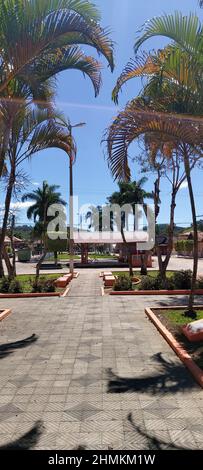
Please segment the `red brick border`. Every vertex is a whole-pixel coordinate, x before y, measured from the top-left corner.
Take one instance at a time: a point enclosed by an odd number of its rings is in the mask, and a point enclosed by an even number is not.
[[[5,298],[25,298],[45,297],[60,297],[62,294],[59,292],[52,292],[48,293],[43,292],[45,293],[20,293],[16,294],[12,293],[10,294],[8,293],[4,294],[0,294],[0,299]]]
[[[190,294],[190,290],[137,290],[133,291],[129,290],[130,291],[112,291],[111,290],[110,295],[146,295],[144,296],[151,295],[188,295]],[[198,289],[194,291],[195,296],[196,295],[203,295],[203,289]]]
[[[4,319],[6,317],[11,313],[11,309],[3,309],[5,310],[0,310],[0,321]]]
[[[198,367],[191,357],[174,337],[171,333],[162,323],[153,312],[150,307],[145,308],[145,312],[148,317],[156,327],[161,334],[174,351],[176,354],[191,373],[199,385],[203,388],[203,370]],[[167,310],[172,307],[156,307],[152,310],[162,310],[166,309]],[[174,306],[174,308],[183,309],[186,307],[182,306],[178,307]],[[197,309],[201,308],[199,305]]]

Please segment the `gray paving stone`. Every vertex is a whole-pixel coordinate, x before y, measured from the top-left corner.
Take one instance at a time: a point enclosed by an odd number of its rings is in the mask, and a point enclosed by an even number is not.
[[[3,344],[29,337],[34,333],[38,336],[37,341],[21,349],[16,349],[9,355],[1,359],[0,378],[0,431],[2,444],[11,442],[16,439],[21,439],[24,433],[35,427],[37,421],[43,421],[42,431],[36,439],[35,449],[73,449],[81,445],[89,449],[170,449],[181,448],[202,449],[203,422],[203,392],[195,383],[187,371],[161,336],[144,315],[144,307],[170,301],[167,297],[121,297],[101,296],[99,270],[80,270],[80,276],[72,282],[69,294],[65,299],[7,299],[7,305],[14,313],[4,321],[0,330],[0,343]]]

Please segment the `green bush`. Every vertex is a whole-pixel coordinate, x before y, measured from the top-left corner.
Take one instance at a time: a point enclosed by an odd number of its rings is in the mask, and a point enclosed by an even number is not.
[[[42,291],[42,282],[38,280],[34,279],[35,280],[31,280],[31,283],[30,281],[32,288],[32,293],[41,293]]]
[[[117,291],[125,291],[132,290],[132,278],[131,280],[130,276],[124,275],[122,275],[117,278],[115,283],[114,286],[114,290]]]
[[[176,290],[177,289],[190,289],[191,287],[192,271],[190,270],[182,270],[180,271],[174,272],[172,279]]]
[[[54,282],[54,280],[52,279],[48,280],[47,280],[43,282],[43,292],[55,292],[56,288]]]
[[[172,279],[166,278],[166,280],[163,280],[160,275],[153,277],[149,275],[145,276],[144,275],[141,279],[141,283],[139,285],[139,290],[173,290],[174,288],[174,284]]]
[[[35,280],[31,282],[32,288],[32,293],[52,292],[55,292],[56,288],[55,289],[54,279],[46,279],[41,278],[40,280],[33,279]]]
[[[177,253],[182,254],[180,253],[192,254],[194,245],[194,241],[192,240],[177,240],[176,245],[175,243],[175,248],[177,252]]]
[[[23,291],[23,289],[21,284],[18,279],[14,279],[12,280],[11,281],[9,287],[9,293],[22,293]]]
[[[203,278],[201,278],[197,280],[196,285],[197,289],[203,289]]]
[[[0,292],[3,293],[8,293],[9,291],[10,282],[8,278],[4,277],[0,280]]]

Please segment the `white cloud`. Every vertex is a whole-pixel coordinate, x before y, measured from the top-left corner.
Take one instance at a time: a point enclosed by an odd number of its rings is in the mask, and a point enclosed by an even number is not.
[[[34,203],[31,201],[27,201],[23,202],[19,202],[11,203],[10,207],[12,208],[10,209],[25,209],[31,206]]]
[[[38,182],[32,181],[32,183],[31,181],[32,185],[36,186],[40,186],[40,183]]]
[[[188,188],[188,184],[187,181],[183,181],[183,182],[180,187],[180,189],[184,189]]]

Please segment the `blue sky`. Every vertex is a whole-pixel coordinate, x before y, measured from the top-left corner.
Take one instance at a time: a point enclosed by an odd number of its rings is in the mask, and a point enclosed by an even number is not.
[[[81,73],[73,71],[61,73],[58,79],[57,105],[74,124],[82,121],[87,123],[85,127],[73,130],[76,139],[78,148],[77,161],[74,167],[74,191],[79,197],[80,205],[88,202],[95,205],[104,203],[106,199],[118,186],[113,182],[104,158],[103,149],[100,143],[104,131],[116,114],[117,109],[111,100],[111,92],[118,76],[126,63],[133,54],[133,46],[137,32],[146,20],[163,13],[171,13],[178,9],[185,14],[196,11],[199,17],[203,20],[203,11],[197,6],[197,0],[146,0],[138,1],[134,0],[95,0],[102,14],[102,25],[112,30],[111,36],[115,42],[115,72],[111,73],[104,59],[102,61],[104,66],[103,73],[103,85],[99,97],[95,99],[92,86],[88,78],[84,79]],[[24,164],[24,169],[29,175],[32,183],[28,189],[35,189],[37,183],[41,183],[45,179],[51,184],[59,184],[64,199],[68,199],[68,163],[66,155],[61,151],[56,149],[42,152],[32,158],[31,162]],[[188,225],[191,220],[191,216],[187,188],[182,188],[178,195],[176,213],[176,223]],[[127,101],[137,95],[141,88],[141,81],[134,79],[125,86],[118,105],[122,108]],[[203,214],[203,191],[201,187],[202,179],[202,171],[196,170],[193,174],[193,180],[198,214]],[[161,194],[162,204],[159,223],[168,223],[170,186],[164,181]],[[160,48],[166,44],[166,40],[159,37],[149,41],[144,45],[145,49]],[[134,163],[131,167],[134,180],[140,178],[139,166]],[[21,209],[18,219],[20,223],[27,222],[26,211]],[[149,177],[146,189],[153,190],[153,178]],[[133,147],[132,156],[137,148]]]

